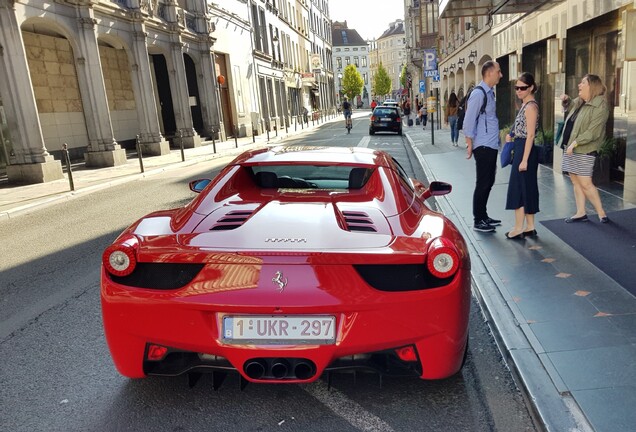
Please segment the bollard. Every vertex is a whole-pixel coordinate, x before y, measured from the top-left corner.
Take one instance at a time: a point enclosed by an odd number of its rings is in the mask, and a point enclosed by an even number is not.
[[[290,133],[288,131],[288,119],[289,118],[285,117],[285,128],[286,134]]]
[[[238,148],[238,127],[236,126],[234,126],[234,132],[235,144],[235,148]]]
[[[278,126],[278,122],[276,122],[275,125],[275,136],[278,137],[278,131],[279,127]]]
[[[181,129],[180,128],[179,133],[180,149],[182,161],[183,163],[185,160],[184,150],[183,141],[183,134]]]
[[[68,148],[67,143],[63,143],[63,152],[66,168],[67,166],[68,175],[70,190],[73,191],[75,190],[74,184],[70,159],[68,150],[66,149]]]
[[[143,161],[142,152],[139,140],[139,134],[137,134],[136,137],[136,150],[137,150],[141,173],[144,173],[144,168]]]
[[[253,129],[252,132],[252,138],[254,144],[255,142],[255,138],[257,131]]]
[[[213,149],[213,153],[216,153],[216,147],[215,138],[216,132],[214,128],[213,127],[211,131],[212,133],[212,139]]]
[[[267,139],[268,143],[270,140],[270,136],[269,132],[271,131],[269,131],[270,127],[268,123],[266,130],[267,128]]]
[[[297,116],[294,116],[294,130],[296,133],[297,129]]]

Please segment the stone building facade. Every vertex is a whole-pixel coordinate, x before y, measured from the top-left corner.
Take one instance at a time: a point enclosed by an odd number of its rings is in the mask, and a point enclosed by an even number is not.
[[[346,22],[332,22],[333,59],[334,71],[336,75],[336,94],[340,103],[342,100],[342,95],[340,81],[345,67],[351,64],[355,65],[362,78],[364,83],[362,92],[353,102],[354,106],[364,108],[369,108],[371,100],[371,89],[369,55],[369,48],[367,43],[359,34],[355,29],[349,29]]]
[[[87,167],[109,167],[126,163],[126,148],[134,149],[138,143],[144,156],[164,155],[170,151],[170,146],[194,147],[206,144],[209,140],[256,134],[288,126],[305,105],[325,114],[335,110],[331,56],[331,33],[328,0],[231,0],[209,3],[203,0],[0,0],[0,169],[5,167],[10,183],[37,183],[62,178],[61,155],[65,143],[73,160],[84,157]],[[320,60],[316,66],[311,64],[315,56]]]
[[[402,91],[400,81],[400,75],[403,67],[407,62],[406,51],[406,38],[403,20],[396,20],[390,24],[380,37],[371,42],[370,61],[370,68],[371,80],[377,73],[378,67],[381,63],[391,78],[392,86],[391,97],[398,98],[402,96]]]

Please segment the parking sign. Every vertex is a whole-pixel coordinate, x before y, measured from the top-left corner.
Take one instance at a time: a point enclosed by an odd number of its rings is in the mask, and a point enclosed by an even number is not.
[[[426,71],[438,70],[437,61],[437,49],[424,49],[423,52],[424,52],[423,69]]]
[[[426,84],[424,80],[420,80],[419,83],[419,92],[421,93],[425,93],[426,91]]]

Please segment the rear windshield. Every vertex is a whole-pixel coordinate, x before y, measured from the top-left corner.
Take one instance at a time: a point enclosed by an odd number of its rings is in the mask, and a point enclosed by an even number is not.
[[[374,115],[378,116],[385,115],[389,116],[392,115],[396,115],[397,113],[396,109],[392,108],[376,108],[373,113]]]
[[[295,165],[262,165],[247,167],[251,170],[257,186],[264,188],[321,189],[360,189],[366,184],[373,171],[374,167],[359,167],[343,165]]]

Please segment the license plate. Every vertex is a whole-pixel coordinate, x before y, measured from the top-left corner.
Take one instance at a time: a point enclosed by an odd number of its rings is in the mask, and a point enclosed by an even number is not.
[[[381,121],[386,121],[384,122],[388,121],[391,121],[391,118],[381,118]]]
[[[245,344],[249,343],[272,344],[335,344],[335,316],[223,316],[223,340],[228,343]]]

